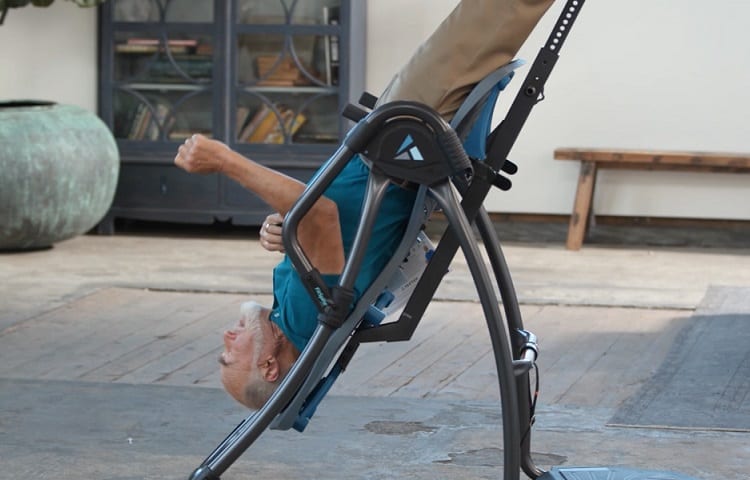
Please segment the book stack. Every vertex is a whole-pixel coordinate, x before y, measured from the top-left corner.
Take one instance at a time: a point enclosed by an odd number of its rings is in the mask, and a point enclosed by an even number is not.
[[[240,118],[247,110],[243,107],[238,107],[238,134],[237,141],[249,143],[284,144],[286,138],[291,139],[307,120],[306,116],[283,105],[274,105],[275,109],[265,104],[252,114],[248,114],[242,122]]]
[[[174,54],[179,54],[194,53],[198,47],[198,40],[194,39],[173,39],[167,40],[165,45],[160,39],[154,38],[129,38],[126,42],[115,45],[115,50],[117,53],[148,54],[159,51],[163,52],[167,49]]]
[[[173,121],[173,117],[169,116],[170,110],[169,105],[158,101],[153,108],[143,103],[139,104],[136,108],[127,138],[131,140],[159,140],[160,129],[169,130]]]
[[[299,67],[292,58],[287,57],[281,58],[275,55],[260,55],[255,58],[257,76],[259,79],[256,85],[263,86],[292,86],[309,85],[311,82],[302,72]],[[311,71],[307,67],[306,70]]]

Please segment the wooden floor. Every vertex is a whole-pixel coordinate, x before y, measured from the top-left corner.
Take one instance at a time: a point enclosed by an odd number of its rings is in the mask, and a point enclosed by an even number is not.
[[[245,295],[159,291],[125,288],[104,288],[0,332],[0,377],[219,387],[217,358],[221,350],[221,332],[236,319],[240,303],[247,299]],[[545,403],[615,406],[635,391],[657,369],[682,322],[693,312],[682,310],[554,306],[522,306],[525,326],[539,336],[541,352],[539,363]],[[481,400],[498,398],[498,390],[491,347],[479,304],[471,302],[433,302],[413,339],[409,342],[364,345],[334,388],[333,394],[380,396],[434,397]],[[600,386],[604,383],[617,386],[602,393]],[[271,298],[260,296],[257,300],[268,303]],[[613,383],[613,372],[619,378]]]

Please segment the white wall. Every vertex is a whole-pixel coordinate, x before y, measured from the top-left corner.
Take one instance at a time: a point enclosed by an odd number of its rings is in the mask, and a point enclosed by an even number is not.
[[[510,156],[521,168],[510,193],[495,192],[490,199],[490,210],[504,212],[568,214],[572,207],[578,172],[576,163],[552,160],[552,151],[559,146],[580,146],[750,152],[750,127],[746,126],[750,104],[750,30],[746,27],[750,12],[750,2],[739,0],[708,2],[701,0],[590,0],[585,4],[546,87],[546,100],[536,106]],[[749,175],[705,174],[664,172],[604,172],[600,175],[594,209],[600,214],[705,218],[750,219]],[[368,63],[368,89],[378,93],[409,53],[458,1],[454,0],[378,0],[369,2]],[[531,62],[548,36],[565,1],[557,0],[518,55]],[[503,94],[508,102],[515,96],[515,88]],[[518,77],[511,85],[517,87],[521,84]]]
[[[708,2],[704,0],[589,0],[585,5],[546,87],[547,99],[535,107],[511,155],[521,168],[511,192],[495,192],[490,199],[490,210],[504,212],[567,214],[571,210],[578,172],[576,163],[552,160],[552,151],[559,146],[580,146],[750,152],[750,127],[746,126],[750,102],[750,31],[746,26],[750,13],[750,2],[743,0]],[[58,1],[47,9],[30,7],[11,10],[0,30],[0,100],[34,98],[75,104],[96,112],[96,18],[94,9],[80,9],[70,2]],[[600,176],[594,207],[599,214],[738,219],[750,220],[749,175],[701,174],[665,172],[604,172]],[[367,89],[378,94],[401,64],[452,8],[458,0],[369,0],[368,5]],[[550,32],[564,1],[558,0],[518,55],[531,62]],[[503,96],[507,101],[513,98],[521,76]]]
[[[97,78],[96,9],[79,8],[72,2],[58,0],[46,8],[28,6],[23,8],[10,9],[0,29],[0,101],[25,99],[48,100],[77,105],[96,113]]]

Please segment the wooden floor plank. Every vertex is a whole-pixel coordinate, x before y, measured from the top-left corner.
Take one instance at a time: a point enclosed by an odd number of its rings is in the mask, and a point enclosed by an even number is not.
[[[545,396],[547,403],[556,403],[569,389],[570,385],[580,377],[581,373],[587,371],[602,355],[605,350],[609,348],[613,340],[610,336],[602,335],[598,338],[592,336],[588,332],[606,332],[610,326],[606,318],[606,309],[595,309],[588,311],[582,311],[578,309],[561,309],[553,307],[545,307],[537,317],[535,323],[539,324],[538,331],[547,331],[542,338],[550,340],[545,340],[544,352],[550,351],[555,352],[553,356],[554,362],[549,364],[550,358],[546,355],[540,356],[538,363],[542,378],[554,378],[556,381],[545,384]],[[561,322],[561,326],[568,331],[568,337],[562,342],[558,343],[554,333],[544,328],[544,320],[550,316],[554,316],[555,322]],[[584,320],[580,320],[584,314],[588,314]],[[555,350],[557,345],[561,346]]]
[[[109,287],[0,333],[0,375],[16,378],[48,378],[95,381],[220,387],[216,360],[221,348],[221,331],[236,320],[240,303],[246,299],[243,295],[165,292]],[[546,305],[521,307],[526,328],[539,335],[543,401],[547,404],[570,402],[595,406],[614,405],[635,391],[660,363],[682,321],[690,312],[682,311]],[[436,301],[431,304],[411,341],[363,345],[333,389],[332,394],[488,399],[498,400],[497,374],[481,306],[473,302]],[[622,376],[617,388],[603,393],[598,387],[613,372]],[[270,304],[270,295],[257,300]]]
[[[499,398],[499,388],[494,356],[488,332],[486,328],[482,333],[473,356],[469,356],[467,351],[466,358],[475,358],[471,365],[450,381],[430,392],[426,396],[438,396],[442,398],[473,398],[485,400],[495,400]],[[528,329],[527,323],[542,310],[542,306],[532,305],[525,305],[520,307],[524,327]]]
[[[491,350],[491,345],[485,325],[477,325],[461,333],[466,336],[454,347],[448,349],[434,359],[432,363],[423,365],[423,369],[418,372],[411,381],[394,392],[392,395],[424,397],[434,396],[441,389],[452,382],[460,375],[469,370],[474,368],[479,358]]]
[[[216,332],[208,332],[198,336],[193,336],[187,341],[180,342],[175,348],[166,351],[158,358],[118,378],[116,382],[125,383],[165,383],[173,373],[186,368],[196,359],[210,354],[216,351],[217,346],[220,342]]]
[[[214,335],[214,342],[218,347],[221,343],[221,332],[235,317],[242,297],[230,295],[196,295],[183,299],[183,306],[177,311],[161,319],[153,326],[128,337],[111,342],[91,354],[96,359],[104,359],[97,362],[89,362],[94,367],[82,372],[73,372],[78,379],[96,381],[113,381],[151,362],[156,361],[166,353],[192,340],[194,336],[209,332]]]
[[[409,354],[412,350],[432,337],[444,333],[445,324],[440,321],[440,308],[441,302],[433,302],[427,309],[423,318],[411,339],[407,341],[370,343],[361,345],[345,372],[335,384],[331,393],[342,395],[358,395],[361,385],[369,385],[372,379],[389,368]]]
[[[149,305],[157,301],[147,290],[111,288],[99,291],[69,304],[28,321],[0,337],[0,375],[15,377],[24,377],[35,378],[68,360],[72,354],[88,340],[96,342],[96,332],[109,325],[108,316],[126,315],[131,309],[132,305]]]
[[[547,404],[581,401],[588,396],[587,404],[598,404],[606,400],[590,393],[600,391],[594,372],[600,371],[597,365],[601,362],[618,363],[624,366],[622,383],[623,391],[613,392],[606,402],[614,401],[632,391],[637,381],[649,375],[633,362],[647,351],[636,342],[626,341],[622,334],[637,330],[656,335],[670,319],[677,315],[685,315],[682,311],[587,307],[565,308],[549,306],[535,318],[539,331],[544,332],[539,365],[543,386],[542,396]],[[656,355],[649,360],[658,364],[664,352],[650,351]],[[621,341],[630,346],[624,350],[616,344]]]
[[[205,315],[205,307],[218,302],[207,298],[200,302],[195,302],[191,294],[172,292],[153,292],[148,299],[129,309],[122,311],[112,311],[102,318],[97,329],[90,335],[84,336],[78,344],[69,346],[70,350],[58,356],[58,366],[38,378],[78,378],[102,365],[114,362],[121,355],[142,345],[170,335],[170,330],[178,328],[180,324],[190,324]]]
[[[173,325],[169,332],[125,353],[115,361],[103,366],[98,371],[93,373],[100,376],[105,375],[111,381],[120,381],[140,384],[140,380],[133,380],[140,377],[140,372],[151,370],[181,349],[195,341],[196,338],[208,337],[212,343],[212,348],[222,345],[221,334],[227,324],[226,320],[232,314],[236,313],[237,309],[233,301],[221,306],[215,305],[209,311],[190,322],[183,325]],[[159,374],[153,377],[158,378]]]
[[[223,348],[221,334],[227,326],[226,319],[230,319],[229,324],[234,324],[239,313],[239,304],[248,299],[244,296],[241,296],[190,327],[178,331],[183,342],[173,350],[163,349],[164,355],[119,378],[117,382],[152,383],[170,385],[196,385],[220,387],[218,375],[219,368],[217,358]],[[271,296],[254,296],[253,299],[265,305],[271,305]]]
[[[610,347],[586,373],[570,385],[568,391],[558,399],[559,403],[607,407],[617,407],[626,399],[642,384],[651,377],[662,362],[675,337],[690,316],[684,312],[658,310],[648,311],[630,311],[622,310],[622,318],[618,323],[622,326],[623,332],[617,335]],[[644,331],[643,324],[651,325],[651,331]],[[639,321],[628,321],[637,315]],[[603,390],[601,386],[607,384],[610,388]]]
[[[111,288],[97,291],[54,309],[46,312],[0,331],[0,340],[5,348],[0,354],[6,354],[15,353],[27,347],[26,341],[31,341],[33,345],[43,348],[56,344],[68,338],[76,338],[81,334],[73,329],[86,327],[98,314],[92,305],[100,305],[102,301],[106,302],[116,307],[121,307],[131,302],[134,294],[147,295],[147,290],[134,290],[135,294],[127,289]],[[46,330],[45,335],[40,334],[42,329]]]
[[[214,332],[202,336],[197,339],[183,340],[179,342],[171,342],[171,345],[163,345],[166,349],[151,350],[147,355],[148,361],[133,364],[133,368],[111,380],[120,383],[155,383],[163,379],[177,369],[189,364],[197,358],[204,356],[217,349],[217,336]]]
[[[468,309],[468,304],[460,303],[442,303],[440,310],[433,320],[439,323],[443,332],[451,334],[434,335],[417,345],[403,357],[391,364],[368,382],[369,388],[373,395],[386,396],[394,394],[414,380],[419,373],[425,371],[446,352],[454,348],[467,338],[476,330],[483,327],[484,320],[481,315],[473,312],[477,309]],[[467,314],[467,310],[471,310],[473,314]]]
[[[173,372],[166,378],[162,380],[162,383],[172,385],[190,385],[217,388],[221,388],[221,384],[219,376],[219,365],[218,361],[219,355],[223,349],[223,345],[217,345],[216,347],[205,354],[192,360],[182,368]]]

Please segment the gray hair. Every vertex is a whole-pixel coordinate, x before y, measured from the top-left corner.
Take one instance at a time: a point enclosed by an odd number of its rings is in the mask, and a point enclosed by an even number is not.
[[[246,328],[254,331],[254,357],[252,360],[254,368],[250,371],[247,383],[244,390],[241,403],[247,407],[255,410],[259,409],[266,403],[278,386],[283,377],[281,375],[275,382],[270,382],[264,379],[261,370],[257,367],[260,355],[265,344],[266,340],[264,332],[260,325],[263,320],[263,313],[266,309],[256,302],[250,301],[242,304],[240,308],[240,312],[246,323]]]

